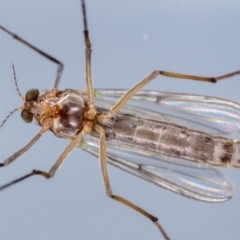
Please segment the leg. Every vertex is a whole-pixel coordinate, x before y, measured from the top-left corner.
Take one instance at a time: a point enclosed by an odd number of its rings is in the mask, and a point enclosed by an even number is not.
[[[50,55],[44,52],[38,48],[26,41],[22,38],[0,25],[0,29],[1,29],[8,34],[18,41],[22,43],[35,51],[49,60],[57,64],[58,65],[56,77],[56,80],[55,80],[53,89],[55,89],[57,90],[59,85],[61,76],[63,69],[63,63],[62,63],[58,60]]]
[[[96,125],[94,129],[99,133],[100,137],[100,150],[99,154],[100,162],[103,178],[103,180],[107,196],[131,208],[140,213],[146,217],[154,223],[160,231],[165,239],[166,240],[170,240],[170,239],[165,231],[159,223],[157,218],[131,202],[119,196],[113,194],[112,191],[109,178],[107,165],[106,146],[105,132],[104,132],[103,128],[98,125]]]
[[[90,39],[89,37],[89,33],[87,25],[87,18],[86,13],[85,2],[86,1],[82,0],[82,9],[84,28],[84,37],[86,49],[85,51],[86,55],[86,82],[88,95],[88,99],[90,107],[93,107],[94,101],[94,92],[92,83],[91,66],[91,52],[92,52]]]
[[[37,142],[44,132],[45,132],[49,130],[49,126],[48,125],[44,125],[46,126],[43,126],[39,133],[25,146],[16,152],[11,156],[8,158],[2,163],[0,163],[0,167],[3,167],[9,165],[11,163],[17,158],[23,154],[30,149],[33,145],[33,144]]]
[[[205,77],[190,75],[176,73],[163,71],[157,71],[157,70],[152,72],[152,73],[142,80],[132,88],[124,95],[119,99],[117,103],[113,106],[107,114],[102,115],[98,117],[98,120],[103,121],[105,121],[109,119],[121,109],[131,98],[133,96],[147,84],[158,76],[161,75],[168,77],[176,78],[181,79],[193,80],[206,82],[215,83],[218,81],[231,77],[235,75],[240,74],[240,71],[236,71],[231,73],[216,77]]]
[[[50,170],[51,171],[47,172],[39,170],[34,170],[30,173],[23,176],[8,183],[0,187],[0,191],[26,179],[31,177],[32,176],[36,175],[40,175],[48,179],[54,176],[55,173],[62,163],[63,163],[67,156],[73,149],[81,141],[83,137],[86,132],[82,131],[79,134],[67,147],[57,160],[56,162]],[[5,166],[3,163],[1,166]],[[38,135],[34,138],[35,139]],[[8,163],[9,164],[11,161]],[[19,150],[18,152],[20,152]]]

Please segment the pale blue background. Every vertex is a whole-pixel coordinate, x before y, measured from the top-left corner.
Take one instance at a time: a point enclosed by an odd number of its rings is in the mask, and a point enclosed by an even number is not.
[[[88,0],[87,7],[90,35],[93,47],[93,78],[95,87],[129,88],[155,69],[166,70],[206,76],[216,76],[240,69],[240,2],[236,0],[229,1],[203,0],[169,1],[151,0],[123,0],[119,1],[107,0],[98,1]],[[151,222],[128,208],[107,198],[104,191],[97,159],[77,149],[68,158],[52,180],[48,181],[40,177],[36,177],[0,193],[0,239],[9,240],[44,240],[114,239],[118,240],[135,239],[142,240],[163,238]],[[180,239],[216,239],[220,240],[231,239],[240,239],[240,171],[232,169],[220,169],[235,183],[236,193],[233,199],[228,202],[219,204],[210,204],[194,201],[177,195],[110,167],[109,169],[114,193],[121,195],[159,217],[160,221],[173,240]],[[82,31],[82,21],[79,0],[32,1],[26,0],[0,0],[0,24],[10,29],[63,62],[65,67],[60,88],[85,89],[84,74],[84,49]],[[20,89],[24,95],[28,89],[36,87],[41,90],[52,87],[56,66],[12,39],[0,31],[0,91],[1,109],[0,114],[2,118],[12,109],[22,104],[15,92],[11,64],[15,64]],[[48,170],[68,143],[48,133],[27,153],[10,166],[0,170],[0,185],[7,182],[30,171],[34,168]],[[240,102],[240,76],[215,84],[200,83],[163,78],[159,78],[147,88],[158,90],[184,92],[218,96]],[[40,129],[33,124],[28,125],[21,121],[20,113],[16,113],[0,131],[0,159],[3,160],[30,140]]]

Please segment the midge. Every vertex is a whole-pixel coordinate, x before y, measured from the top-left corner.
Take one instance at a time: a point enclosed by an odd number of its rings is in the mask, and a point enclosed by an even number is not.
[[[2,123],[0,128],[15,111],[20,110],[22,119],[29,124],[33,119],[41,128],[38,134],[25,146],[4,161],[0,166],[7,166],[24,153],[41,137],[44,132],[50,130],[58,137],[69,139],[70,143],[49,171],[35,170],[0,187],[0,191],[34,175],[39,175],[48,179],[52,177],[71,151],[78,146],[94,155],[99,156],[103,180],[107,196],[120,202],[142,214],[154,223],[166,240],[170,239],[156,217],[124,198],[114,194],[111,188],[108,173],[107,162],[162,187],[166,188],[190,198],[202,201],[213,202],[222,202],[232,198],[234,188],[228,180],[210,165],[240,167],[240,142],[220,136],[220,132],[226,134],[239,128],[240,105],[224,99],[188,94],[167,93],[155,91],[139,91],[147,84],[160,75],[173,78],[203,81],[213,83],[233,76],[240,73],[237,71],[217,77],[202,77],[156,70],[150,74],[129,90],[104,89],[95,91],[92,86],[91,67],[91,43],[87,23],[85,1],[81,0],[84,29],[84,35],[86,50],[86,77],[87,91],[68,89],[62,91],[58,89],[63,69],[63,63],[23,39],[2,26],[0,29],[46,58],[57,64],[57,73],[53,88],[40,93],[37,89],[32,89],[27,92],[25,97],[20,94],[13,65],[13,69],[16,89],[24,104],[10,113]],[[177,110],[175,116],[163,114],[157,109],[161,106],[171,106]],[[179,111],[189,114],[190,119],[177,116]],[[137,105],[128,103],[132,98],[136,100]],[[206,124],[216,123],[214,128]],[[193,116],[200,121],[192,120]],[[232,128],[224,128],[225,124]],[[153,105],[154,111],[149,107]]]

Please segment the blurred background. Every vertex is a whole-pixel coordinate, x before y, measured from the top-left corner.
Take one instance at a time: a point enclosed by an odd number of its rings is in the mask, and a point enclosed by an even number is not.
[[[226,1],[189,0],[181,1],[145,0],[117,1],[109,0],[99,1],[87,0],[87,15],[93,51],[92,62],[94,86],[104,88],[130,88],[155,69],[206,76],[216,76],[240,69],[240,14],[240,2],[236,0]],[[161,235],[151,222],[137,213],[106,197],[102,182],[100,169],[97,159],[76,148],[56,174],[54,178],[48,181],[38,176],[21,183],[0,193],[0,238],[5,240],[46,239],[70,240],[85,239],[114,239],[118,240],[129,239],[162,239]],[[113,192],[132,201],[156,216],[172,239],[216,239],[220,240],[231,239],[239,239],[240,203],[240,171],[236,169],[219,169],[235,184],[236,192],[234,198],[225,203],[217,204],[203,203],[188,199],[150,184],[110,166],[109,168]],[[64,0],[40,1],[18,0],[2,0],[0,11],[0,24],[23,37],[31,43],[55,57],[65,64],[60,88],[85,89],[85,64],[82,17],[79,0],[70,1]],[[15,90],[11,64],[15,65],[19,87],[23,95],[31,88],[42,90],[52,88],[57,66],[14,40],[0,30],[0,90],[1,110],[0,115],[2,119],[13,109],[22,104]],[[44,135],[29,151],[8,167],[0,169],[0,185],[36,169],[49,170],[68,143],[65,139],[58,139],[49,132]],[[240,75],[228,80],[213,84],[163,78],[159,78],[145,88],[163,91],[194,93],[225,98],[240,102],[239,89]],[[33,123],[28,125],[21,120],[20,113],[15,113],[0,131],[0,160],[2,161],[29,141],[41,129]]]

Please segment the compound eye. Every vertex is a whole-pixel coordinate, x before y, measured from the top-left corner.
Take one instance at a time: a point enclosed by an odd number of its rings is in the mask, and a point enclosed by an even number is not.
[[[27,102],[32,101],[36,101],[38,98],[39,94],[39,90],[37,89],[29,89],[31,90],[27,91],[25,98]]]
[[[23,110],[22,110],[21,114],[21,118],[22,118],[24,122],[29,123],[31,123],[33,119],[33,114],[28,111],[25,109]]]

